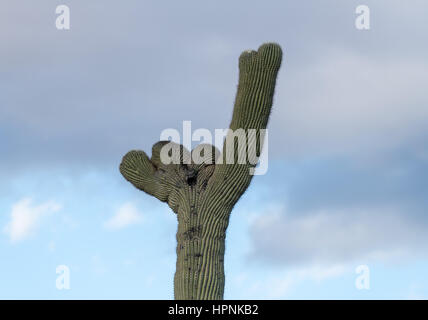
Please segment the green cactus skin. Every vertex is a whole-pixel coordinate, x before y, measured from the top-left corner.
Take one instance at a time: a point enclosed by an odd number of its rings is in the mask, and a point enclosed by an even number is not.
[[[160,150],[169,141],[160,141],[153,146],[151,159],[142,151],[130,151],[124,156],[120,166],[120,173],[137,188],[167,203],[176,214],[178,219],[176,272],[174,279],[174,299],[223,299],[225,279],[224,269],[225,238],[230,214],[235,204],[248,187],[252,178],[248,170],[255,167],[250,163],[238,164],[236,151],[234,164],[226,164],[226,144],[224,144],[222,155],[214,146],[209,146],[211,153],[200,152],[205,145],[197,146],[193,151],[205,156],[203,164],[187,163],[190,152],[180,145],[182,163],[165,165],[160,160]],[[272,105],[277,74],[282,61],[282,51],[279,45],[272,43],[265,43],[256,51],[244,51],[239,58],[239,82],[230,129],[266,129]],[[261,136],[257,133],[257,156],[260,155]],[[223,164],[213,164],[217,156],[223,157]],[[233,148],[237,149],[236,141]]]

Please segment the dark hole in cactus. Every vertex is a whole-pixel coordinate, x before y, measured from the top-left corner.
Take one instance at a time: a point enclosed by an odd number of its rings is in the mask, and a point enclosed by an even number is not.
[[[186,181],[189,186],[194,186],[196,184],[197,180],[197,172],[195,170],[191,169],[189,171],[189,168],[186,174]]]
[[[187,177],[187,183],[189,186],[193,186],[195,185],[197,180],[196,176],[189,176],[191,177]]]

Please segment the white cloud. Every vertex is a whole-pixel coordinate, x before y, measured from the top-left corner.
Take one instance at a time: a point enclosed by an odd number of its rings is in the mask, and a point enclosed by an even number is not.
[[[32,205],[32,200],[29,198],[24,198],[13,205],[12,208],[11,215],[9,223],[5,226],[4,231],[9,237],[11,242],[14,243],[19,242],[24,240],[32,234],[33,234],[39,225],[42,218],[47,215],[61,209],[61,205],[53,201],[46,202],[36,206]]]
[[[142,215],[133,204],[129,203],[124,203],[126,204],[122,205],[112,217],[104,223],[105,228],[110,230],[114,230],[121,229],[133,224],[139,223],[143,220]]]
[[[284,278],[278,280],[277,278],[270,279],[269,284],[271,291],[269,293],[270,298],[277,299],[285,297],[289,292],[291,288],[298,285],[298,284],[308,280],[318,283],[320,283],[325,280],[342,276],[345,273],[346,269],[343,265],[334,265],[329,267],[314,266],[306,268],[298,269],[287,272]]]
[[[426,252],[426,246],[428,239],[425,227],[418,222],[408,218],[402,213],[386,208],[373,208],[369,210],[348,209],[310,212],[299,216],[290,216],[281,211],[274,213],[262,214],[251,223],[250,234],[253,244],[251,256],[280,265],[295,265],[345,263],[353,262],[364,263],[368,260],[383,261]]]
[[[244,299],[254,298],[255,296],[259,299],[284,299],[289,298],[293,291],[303,283],[309,281],[316,284],[320,284],[326,280],[337,278],[350,271],[344,265],[336,264],[338,265],[320,266],[316,265],[308,267],[296,269],[290,269],[286,271],[265,273],[261,280],[251,282],[252,284],[248,286],[246,281],[236,284],[244,293],[242,297]]]

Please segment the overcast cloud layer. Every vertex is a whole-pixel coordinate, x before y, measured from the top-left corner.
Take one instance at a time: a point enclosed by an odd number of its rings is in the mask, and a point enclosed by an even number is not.
[[[301,4],[297,2],[270,1],[268,5],[256,2],[251,5],[240,1],[211,4],[194,2],[183,4],[129,1],[123,6],[111,1],[92,1],[88,3],[72,3],[72,30],[63,33],[54,28],[56,1],[33,2],[20,0],[1,3],[0,39],[5,45],[0,54],[2,64],[0,82],[3,92],[0,98],[0,118],[3,161],[9,164],[23,162],[27,153],[32,152],[32,162],[76,163],[99,162],[115,163],[123,152],[135,147],[148,148],[157,141],[162,130],[171,127],[181,129],[183,120],[192,120],[194,128],[224,128],[229,124],[237,81],[237,59],[242,49],[256,49],[262,42],[275,41],[284,47],[285,59],[280,73],[270,128],[273,142],[270,147],[272,154],[282,156],[319,153],[370,152],[395,147],[423,134],[428,122],[424,85],[427,81],[427,47],[423,40],[427,32],[423,26],[425,5],[422,1],[414,1],[405,7],[398,1],[374,1],[369,3],[372,14],[372,30],[365,32],[356,30],[354,26],[356,1],[325,1],[321,3]]]

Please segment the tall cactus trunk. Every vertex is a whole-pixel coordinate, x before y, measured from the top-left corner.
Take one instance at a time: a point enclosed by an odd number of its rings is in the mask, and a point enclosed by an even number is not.
[[[137,188],[167,203],[177,215],[178,220],[177,243],[177,261],[174,282],[174,291],[175,299],[223,299],[225,279],[224,270],[225,237],[231,211],[236,203],[247,188],[251,181],[255,163],[246,156],[255,143],[256,158],[260,156],[263,140],[263,135],[250,136],[249,129],[261,130],[266,128],[271,110],[277,74],[281,64],[282,52],[278,45],[269,43],[261,46],[258,51],[244,51],[239,58],[239,84],[229,133],[224,144],[222,154],[214,146],[201,144],[190,153],[183,146],[167,141],[160,141],[153,146],[151,159],[142,151],[130,151],[123,158],[120,168],[122,175]],[[178,150],[178,162],[165,162],[163,156],[172,154]],[[241,130],[244,134],[245,147],[241,146],[233,134]],[[239,161],[242,152],[246,152],[244,162]],[[229,158],[230,152],[233,152],[230,163]],[[225,142],[233,138],[231,144]],[[200,161],[192,161],[199,156]]]
[[[217,300],[223,298],[225,278],[224,271],[225,235],[226,221],[220,222],[220,226],[213,231],[212,234],[202,235],[203,228],[198,229],[197,224],[197,218],[190,228],[188,224],[179,222],[177,236],[177,258],[176,271],[174,281],[174,293],[175,299],[182,300],[182,299],[191,300],[195,299],[200,300]],[[205,229],[210,229],[211,225],[206,225]]]
[[[177,256],[176,271],[174,279],[174,295],[176,300],[207,300],[205,299],[216,300],[223,298],[225,277],[224,272],[224,260],[226,231],[230,212],[224,212],[224,208],[213,203],[210,210],[205,204],[206,188],[212,173],[214,166],[199,171],[194,181],[190,185],[182,186],[186,189],[184,199],[188,199],[187,206],[183,203],[178,211],[177,250]]]

